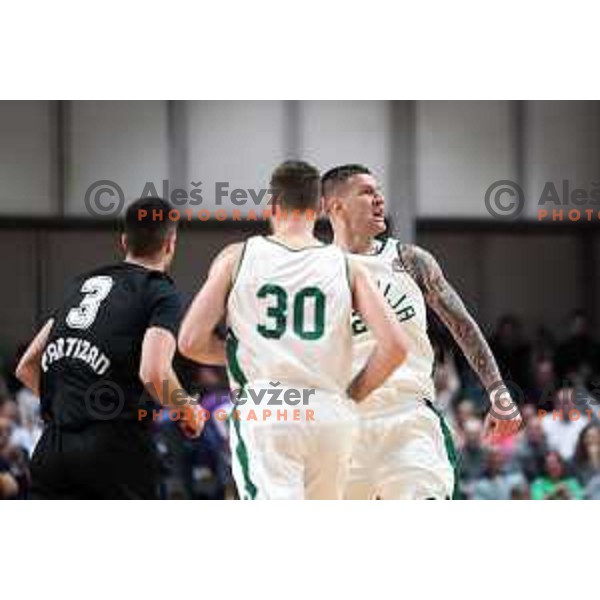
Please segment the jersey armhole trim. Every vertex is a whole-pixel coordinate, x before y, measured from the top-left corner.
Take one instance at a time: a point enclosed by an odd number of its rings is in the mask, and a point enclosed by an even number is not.
[[[408,273],[410,273],[410,272],[404,260],[403,259],[402,251],[401,250],[404,245],[400,240],[396,241],[396,248],[398,260],[399,260],[403,269]]]
[[[348,255],[344,253],[343,256],[345,265],[346,277],[346,278],[351,296],[353,295],[352,278],[351,280],[350,266],[349,259]]]
[[[246,240],[244,243],[239,257],[234,271],[231,278],[231,285],[230,289],[229,294],[231,294],[238,279],[239,274],[241,270],[246,251],[247,245],[249,240]]]

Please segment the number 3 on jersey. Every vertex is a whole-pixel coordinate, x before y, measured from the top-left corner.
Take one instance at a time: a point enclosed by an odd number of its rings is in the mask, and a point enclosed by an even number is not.
[[[96,318],[101,302],[106,299],[112,288],[114,283],[113,279],[108,276],[97,276],[86,280],[81,287],[81,291],[85,294],[78,307],[72,308],[67,315],[66,322],[69,327],[76,329],[86,329],[90,327]]]
[[[293,302],[293,332],[303,340],[315,340],[321,338],[324,332],[325,316],[325,294],[317,287],[305,287],[295,294]],[[271,321],[268,325],[261,324],[256,327],[258,331],[264,338],[279,339],[284,334],[287,328],[288,302],[288,294],[282,287],[272,284],[265,284],[258,290],[257,295],[258,299],[271,298],[271,305],[267,307],[266,312],[267,319]],[[308,299],[314,299],[314,326],[310,331],[306,325],[306,316],[307,303]]]

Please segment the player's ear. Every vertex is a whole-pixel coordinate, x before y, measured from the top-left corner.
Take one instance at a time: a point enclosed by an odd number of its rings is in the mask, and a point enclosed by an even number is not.
[[[325,199],[322,195],[316,208],[316,210],[317,218],[325,214],[327,214],[326,205],[326,201]]]
[[[120,237],[120,242],[121,248],[124,254],[127,254],[127,237],[125,233],[122,233]]]
[[[327,197],[322,197],[322,203],[323,209],[326,215],[330,216],[336,213],[338,208],[338,202],[336,196],[331,196]]]
[[[175,229],[167,236],[166,243],[166,251],[168,255],[173,255],[175,252],[176,243],[177,239],[177,230]]]

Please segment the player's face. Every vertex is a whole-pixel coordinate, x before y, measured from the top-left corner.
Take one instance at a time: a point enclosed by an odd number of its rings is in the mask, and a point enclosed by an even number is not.
[[[376,180],[372,175],[364,174],[357,174],[348,180],[345,188],[342,192],[341,213],[351,233],[355,235],[367,235],[374,236],[384,232],[386,228],[385,217],[385,204],[383,196]]]

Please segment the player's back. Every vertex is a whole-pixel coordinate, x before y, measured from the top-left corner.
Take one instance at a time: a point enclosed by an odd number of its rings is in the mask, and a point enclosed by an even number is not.
[[[93,270],[76,278],[68,285],[63,302],[53,314],[54,323],[41,361],[42,371],[41,392],[42,408],[55,424],[64,428],[79,428],[91,422],[107,420],[134,420],[145,392],[139,376],[142,343],[146,329],[153,325],[171,329],[175,335],[180,313],[179,300],[173,283],[166,274],[127,262]]]
[[[351,377],[352,348],[351,343],[351,326],[352,302],[346,258],[340,249],[332,245],[313,246],[300,249],[291,248],[272,238],[257,236],[246,241],[228,301],[228,361],[231,378],[240,386],[255,382],[278,382],[290,386],[318,389],[344,396]]]

